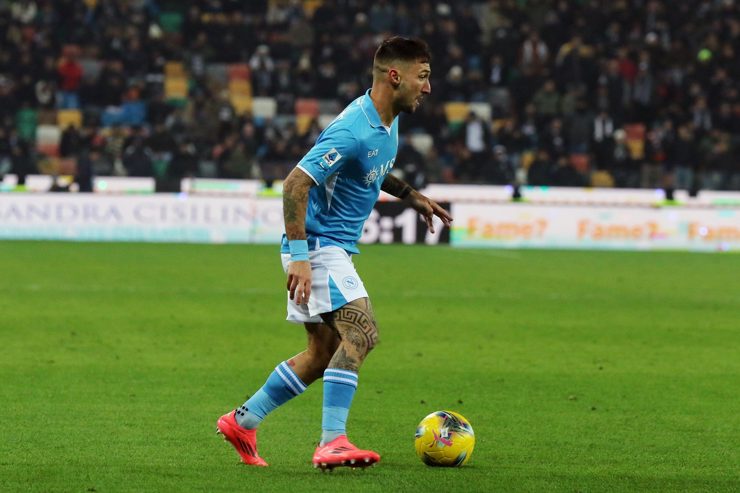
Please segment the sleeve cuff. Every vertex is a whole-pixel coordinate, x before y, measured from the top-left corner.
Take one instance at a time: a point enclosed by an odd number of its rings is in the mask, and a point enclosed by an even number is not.
[[[300,165],[297,165],[296,167],[306,174],[314,181],[316,185],[320,185],[319,181],[317,181],[315,177],[306,169]]]

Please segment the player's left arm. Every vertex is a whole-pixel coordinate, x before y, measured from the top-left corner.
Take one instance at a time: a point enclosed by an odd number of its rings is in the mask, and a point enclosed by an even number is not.
[[[381,186],[383,191],[400,199],[421,214],[424,218],[430,231],[434,233],[433,220],[433,216],[438,216],[442,221],[445,226],[450,226],[452,219],[451,215],[437,203],[417,191],[406,182],[389,173],[385,178]]]

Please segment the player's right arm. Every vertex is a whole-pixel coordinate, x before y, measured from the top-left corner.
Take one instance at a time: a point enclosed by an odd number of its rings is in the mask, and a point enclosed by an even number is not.
[[[310,188],[315,185],[314,180],[306,173],[296,166],[291,172],[283,183],[283,208],[286,236],[293,251],[295,245],[304,245],[307,239],[305,228],[306,213]],[[310,296],[311,286],[311,269],[306,245],[305,260],[291,260],[288,267],[287,276],[287,288],[290,294],[290,299],[294,300],[299,304],[307,304]],[[297,258],[303,258],[298,251],[293,257]]]
[[[355,158],[357,154],[358,143],[351,131],[341,125],[330,124],[319,137],[316,143],[292,171],[283,183],[283,202],[286,233],[290,248],[291,260],[288,269],[287,287],[291,298],[299,304],[308,304],[311,287],[311,270],[308,255],[307,237],[305,227],[310,187],[324,183],[328,177],[337,172],[347,162]]]

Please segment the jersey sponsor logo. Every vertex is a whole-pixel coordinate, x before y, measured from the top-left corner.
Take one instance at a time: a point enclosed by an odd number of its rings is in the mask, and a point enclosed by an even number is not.
[[[374,168],[369,171],[365,176],[363,179],[365,185],[369,187],[371,185],[376,181],[379,175],[379,169],[374,167]]]
[[[378,167],[374,167],[364,176],[363,180],[365,185],[369,187],[380,177],[385,176],[390,170],[393,166],[395,161],[395,157]]]
[[[368,152],[368,158],[374,157],[378,155],[379,153],[379,149],[375,148],[377,149],[372,150]]]
[[[333,148],[322,156],[322,161],[326,166],[330,168],[340,160],[343,156],[335,149],[337,148]]]
[[[395,157],[386,162],[385,164],[380,166],[380,172],[381,176],[383,176],[389,172],[389,171],[393,166],[395,162]]]
[[[356,289],[359,285],[358,281],[355,277],[351,276],[346,276],[342,281],[343,286],[347,289]]]

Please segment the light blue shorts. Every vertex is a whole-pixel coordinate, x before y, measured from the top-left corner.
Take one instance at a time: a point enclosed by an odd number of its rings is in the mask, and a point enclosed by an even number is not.
[[[311,292],[308,304],[299,305],[287,295],[287,320],[296,323],[322,323],[321,314],[334,311],[354,300],[368,296],[363,283],[356,271],[350,256],[345,250],[336,246],[326,246],[309,252],[312,274]],[[286,273],[290,262],[290,254],[281,254],[283,267]]]

